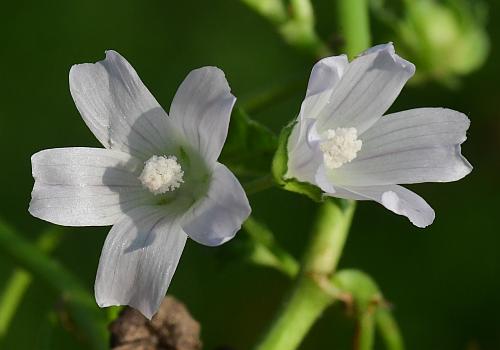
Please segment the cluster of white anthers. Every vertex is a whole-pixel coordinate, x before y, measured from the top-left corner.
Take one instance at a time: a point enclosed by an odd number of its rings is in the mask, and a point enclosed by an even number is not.
[[[349,63],[345,55],[325,58],[317,63],[312,70],[305,99],[302,104],[300,114],[288,142],[288,171],[284,177],[314,184],[322,189],[327,196],[359,200],[374,200],[396,213],[408,217],[415,226],[424,227],[432,223],[435,215],[433,210],[420,196],[398,185],[425,182],[444,182],[458,180],[469,173],[472,167],[461,154],[460,146],[466,139],[466,131],[469,126],[469,120],[464,114],[444,108],[420,108],[383,116],[400,92],[407,80],[414,74],[415,68],[413,64],[396,55],[392,44],[373,47]]]
[[[127,61],[116,52],[108,51],[105,60],[94,64],[75,65],[70,72],[70,90],[83,119],[105,149],[85,148],[68,148],[44,150],[33,155],[32,164],[35,183],[29,210],[34,216],[58,224],[72,226],[114,225],[108,235],[101,254],[95,285],[96,300],[101,307],[127,304],[136,308],[149,318],[156,312],[166,292],[183,250],[187,237],[206,245],[218,245],[230,240],[250,213],[250,207],[243,189],[232,173],[217,160],[226,138],[231,111],[235,100],[222,71],[214,67],[204,67],[191,72],[178,89],[168,115],[143,84],[137,74]]]
[[[357,153],[361,150],[362,145],[362,141],[357,138],[357,129],[350,127],[352,128],[346,128],[328,129],[323,141],[320,144],[320,148],[323,153],[324,162],[327,168],[332,169],[338,168],[356,158]]]
[[[139,178],[143,186],[155,194],[162,194],[177,189],[184,182],[183,177],[184,173],[175,156],[158,156],[154,155],[145,162],[144,168]]]

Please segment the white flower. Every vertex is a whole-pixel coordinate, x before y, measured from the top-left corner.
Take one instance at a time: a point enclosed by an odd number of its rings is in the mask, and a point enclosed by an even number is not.
[[[107,51],[105,60],[92,64],[73,65],[69,77],[71,94],[86,124],[105,148],[65,148],[45,150],[32,155],[32,165],[35,182],[29,210],[32,215],[55,224],[71,226],[91,226],[114,225],[108,235],[101,254],[95,285],[96,300],[100,307],[128,304],[136,308],[149,318],[157,311],[172,278],[188,236],[200,243],[211,246],[219,245],[233,238],[243,222],[250,214],[250,207],[243,189],[233,174],[217,160],[226,138],[231,111],[235,101],[222,71],[214,67],[204,67],[191,72],[178,89],[168,115],[144,85],[130,64],[115,51]]]
[[[464,114],[444,108],[420,108],[383,116],[399,94],[405,83],[415,72],[414,65],[395,54],[392,43],[373,47],[349,63],[345,55],[325,58],[317,63],[313,68],[298,120],[288,140],[288,168],[285,178],[315,184],[329,196],[359,200],[374,200],[396,213],[407,217],[415,226],[424,227],[433,222],[435,215],[433,210],[420,196],[397,184],[408,184],[426,182],[446,182],[458,180],[470,172],[473,168],[461,154],[460,144],[466,140],[466,131],[471,123]]]

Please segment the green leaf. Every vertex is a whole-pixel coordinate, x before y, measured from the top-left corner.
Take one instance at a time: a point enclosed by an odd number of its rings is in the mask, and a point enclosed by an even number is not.
[[[298,121],[294,120],[282,129],[278,142],[278,147],[274,156],[272,164],[272,173],[277,184],[284,189],[293,192],[299,193],[307,196],[317,202],[322,202],[324,199],[323,192],[316,186],[305,182],[301,182],[296,179],[290,178],[286,178],[285,176],[288,170],[288,140],[295,125]]]
[[[233,110],[227,139],[221,155],[221,162],[227,166],[235,173],[240,176],[246,176],[250,177],[261,176],[268,173],[271,165],[273,155],[277,146],[277,138],[275,134],[265,126],[251,119],[242,108],[238,107]]]

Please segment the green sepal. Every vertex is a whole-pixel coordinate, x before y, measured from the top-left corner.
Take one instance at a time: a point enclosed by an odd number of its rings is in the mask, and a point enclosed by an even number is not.
[[[283,128],[279,136],[277,149],[272,162],[272,174],[276,183],[282,188],[289,191],[299,193],[307,196],[317,202],[323,202],[324,198],[323,191],[316,186],[309,183],[299,181],[293,178],[286,178],[285,176],[288,170],[288,141],[293,129],[297,122],[295,119]]]

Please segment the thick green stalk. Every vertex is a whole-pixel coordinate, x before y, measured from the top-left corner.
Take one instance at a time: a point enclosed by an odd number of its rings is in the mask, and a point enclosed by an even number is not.
[[[327,275],[332,274],[336,268],[345,244],[355,207],[355,201],[337,200],[329,199],[324,203],[320,209],[319,217],[313,238],[311,242],[304,261],[304,270],[308,273]]]
[[[310,329],[326,308],[336,300],[335,287],[325,289],[323,281],[330,286],[329,276],[336,268],[350,225],[354,209],[354,202],[343,201],[341,206],[338,201],[327,200],[321,210],[316,229],[313,233],[310,245],[305,255],[301,272],[295,281],[293,289],[288,299],[283,306],[265,336],[257,346],[256,350],[296,350]]]
[[[6,335],[11,322],[17,309],[21,302],[32,280],[31,274],[23,269],[19,268],[16,268],[6,284],[6,286],[3,292],[0,296],[0,338]],[[52,228],[42,233],[36,243],[37,248],[44,253],[50,253],[56,246],[60,240],[61,236],[61,231],[57,229]]]
[[[302,275],[297,281],[292,293],[264,338],[256,348],[258,350],[288,350],[297,349],[301,342],[312,326],[322,313],[333,301],[332,297],[319,288],[316,282],[308,276]]]
[[[376,318],[376,323],[378,330],[380,333],[387,349],[390,350],[404,350],[404,344],[403,339],[398,326],[391,312],[385,307],[380,307],[377,311],[375,316]]]
[[[374,310],[369,310],[358,317],[356,332],[354,339],[354,350],[370,350],[373,348],[375,335],[375,323]]]
[[[348,54],[349,58],[353,58],[360,53],[370,47],[371,41],[369,18],[369,0],[338,0],[338,20],[340,24],[341,30],[345,39],[345,46],[344,51]]]
[[[107,349],[107,339],[105,321],[96,306],[94,299],[80,283],[80,281],[69,272],[57,261],[47,256],[5,224],[0,221],[0,251],[12,258],[14,262],[28,271],[36,278],[43,280],[61,295],[73,320],[84,337],[90,344],[92,349]]]

